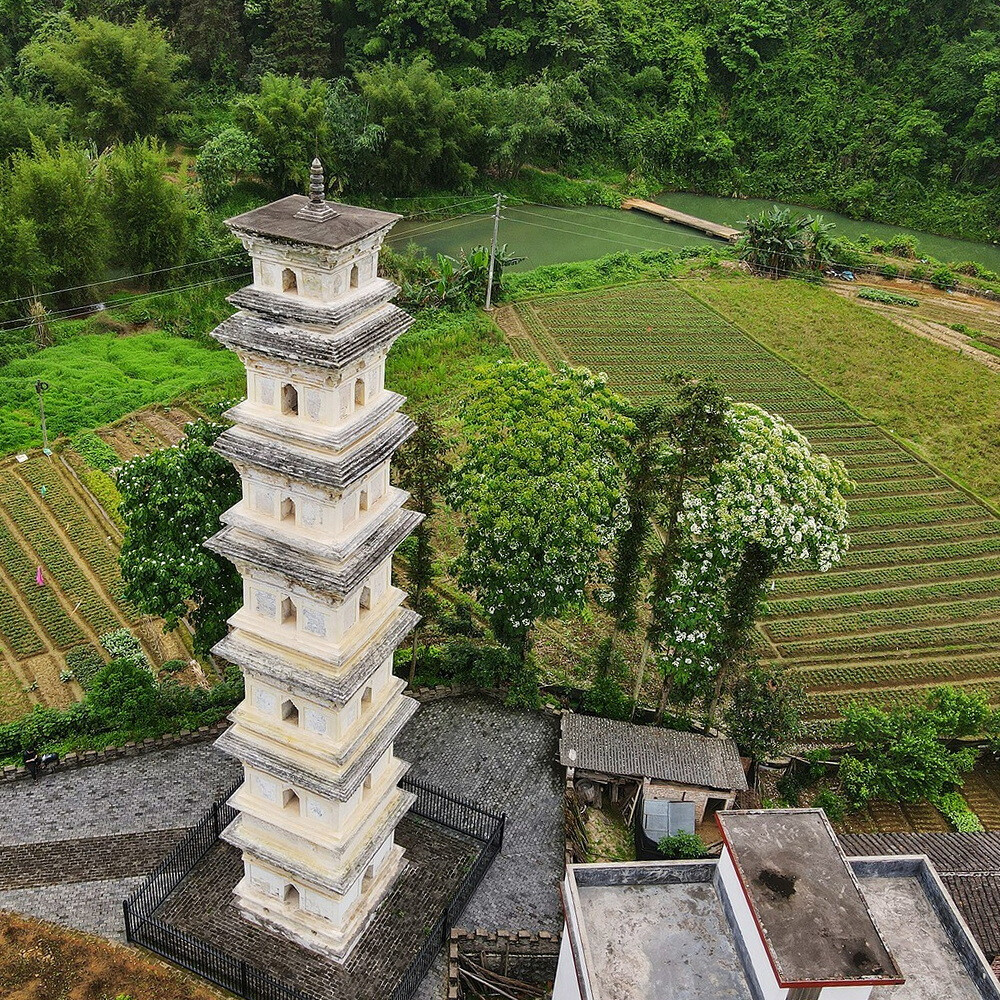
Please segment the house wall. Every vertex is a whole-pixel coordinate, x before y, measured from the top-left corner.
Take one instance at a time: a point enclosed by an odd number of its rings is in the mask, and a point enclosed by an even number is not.
[[[581,1000],[581,996],[574,959],[567,931],[564,925],[555,980],[553,989],[552,1000]]]
[[[703,787],[685,785],[650,779],[644,785],[644,796],[648,799],[656,799],[674,801],[690,801],[695,803],[695,821],[697,825],[703,822],[707,803],[709,798],[725,799],[725,809],[731,809],[735,803],[736,794],[734,790],[726,791],[707,789]]]

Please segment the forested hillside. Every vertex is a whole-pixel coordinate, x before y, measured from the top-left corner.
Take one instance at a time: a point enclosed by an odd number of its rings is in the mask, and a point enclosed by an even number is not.
[[[992,194],[1000,162],[1000,5],[982,0],[942,5],[910,0],[546,0],[244,0],[85,0],[66,8],[40,0],[2,0],[0,62],[6,82],[0,101],[0,157],[28,145],[28,134],[93,142],[97,147],[147,134],[197,147],[212,138],[210,157],[235,174],[263,171],[277,187],[297,183],[302,159],[291,125],[316,138],[341,180],[355,193],[407,194],[430,187],[459,188],[484,171],[508,175],[526,161],[574,174],[626,173],[644,181],[726,193],[783,197],[810,195],[833,209],[971,235],[991,235],[1000,208]],[[124,42],[99,21],[74,23],[72,15],[134,26]],[[334,81],[305,87],[282,78],[294,75]]]

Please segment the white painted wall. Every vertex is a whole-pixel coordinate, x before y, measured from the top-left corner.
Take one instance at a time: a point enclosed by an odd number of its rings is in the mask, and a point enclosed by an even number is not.
[[[564,923],[556,975],[553,989],[552,1000],[582,1000],[572,951],[567,930]]]

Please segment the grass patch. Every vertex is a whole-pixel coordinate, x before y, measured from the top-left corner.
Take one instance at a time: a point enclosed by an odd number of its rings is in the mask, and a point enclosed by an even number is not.
[[[921,455],[959,479],[994,506],[1000,503],[1000,382],[994,372],[948,348],[913,335],[877,313],[859,308],[828,290],[794,281],[773,282],[741,276],[713,276],[708,280],[691,283],[688,290],[770,348],[785,357],[851,404],[857,411],[909,442]]]
[[[50,437],[69,434],[116,420],[130,411],[156,403],[167,403],[194,391],[225,384],[241,385],[244,368],[234,353],[211,348],[171,333],[155,331],[128,336],[109,334],[85,335],[0,368],[0,453],[42,444],[35,381],[41,379],[51,383],[44,400]]]

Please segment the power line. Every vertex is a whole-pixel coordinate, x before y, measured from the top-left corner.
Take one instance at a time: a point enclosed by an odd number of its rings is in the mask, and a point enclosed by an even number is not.
[[[104,304],[104,312],[146,299],[153,298],[163,295],[172,294],[223,282],[239,280],[252,274],[252,271],[244,271],[239,273],[173,287],[152,292],[140,293]],[[46,320],[58,321],[72,317],[72,314],[93,310],[98,303],[72,307],[46,314]],[[26,322],[25,325],[13,327],[7,326],[0,326],[4,331],[13,332],[32,328],[32,323]],[[26,321],[28,317],[22,317],[17,320],[7,321],[12,323]],[[78,318],[87,318],[85,315]]]
[[[42,296],[52,295],[126,281],[136,278],[146,278],[159,274],[185,268],[198,266],[224,260],[230,260],[242,256],[242,250],[231,254],[173,266],[152,271],[129,275],[125,275],[79,285],[45,291],[38,293],[0,301],[1,306],[23,301],[33,300]]]

